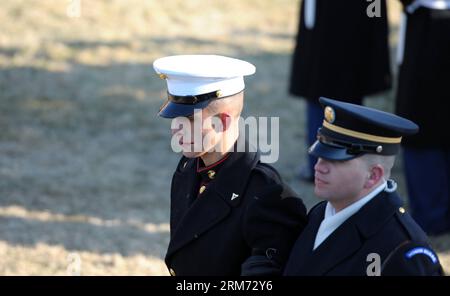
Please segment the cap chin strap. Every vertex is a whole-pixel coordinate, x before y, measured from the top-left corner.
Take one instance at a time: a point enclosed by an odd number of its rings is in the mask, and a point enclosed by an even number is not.
[[[218,90],[213,92],[197,95],[193,95],[181,96],[173,95],[169,93],[168,94],[168,98],[171,102],[179,104],[187,104],[191,105],[199,103],[205,101],[214,99],[219,98],[222,94],[220,90]]]

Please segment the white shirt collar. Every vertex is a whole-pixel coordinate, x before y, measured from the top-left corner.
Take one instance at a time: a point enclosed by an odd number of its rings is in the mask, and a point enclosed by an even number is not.
[[[349,218],[357,212],[367,203],[373,198],[386,188],[387,182],[385,181],[377,187],[367,195],[343,209],[337,213],[335,209],[330,202],[327,202],[324,219],[323,220],[316,235],[313,251],[330,235],[343,223]]]

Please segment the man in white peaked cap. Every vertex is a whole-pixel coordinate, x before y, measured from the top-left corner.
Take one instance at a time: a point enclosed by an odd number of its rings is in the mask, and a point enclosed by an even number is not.
[[[282,181],[278,173],[271,166],[261,163],[258,152],[243,151],[236,152],[239,135],[238,123],[243,106],[244,92],[244,76],[253,74],[256,68],[248,62],[227,57],[212,55],[181,55],[161,58],[154,62],[154,68],[158,75],[167,82],[167,100],[159,112],[160,117],[172,118],[172,146],[178,145],[183,154],[174,174],[171,186],[171,212],[170,223],[171,237],[165,260],[171,275],[277,275],[281,273],[295,239],[301,231],[306,222],[305,208],[301,200]]]

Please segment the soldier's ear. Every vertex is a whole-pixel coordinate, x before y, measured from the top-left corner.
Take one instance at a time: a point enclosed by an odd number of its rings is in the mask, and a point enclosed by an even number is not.
[[[377,164],[371,167],[368,173],[367,179],[365,183],[365,188],[371,188],[378,184],[381,179],[383,178],[384,174],[384,169],[381,165]]]
[[[229,129],[231,125],[232,117],[229,113],[223,112],[225,113],[219,113],[218,115],[221,122],[222,123],[223,131],[225,131]]]
[[[230,128],[231,124],[231,117],[232,116],[227,113],[217,113],[211,117],[211,124],[216,133],[219,133],[224,132]]]

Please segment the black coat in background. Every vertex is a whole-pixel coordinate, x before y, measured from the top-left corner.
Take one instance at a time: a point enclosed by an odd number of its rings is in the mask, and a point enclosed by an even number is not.
[[[420,128],[419,133],[405,138],[402,142],[404,146],[419,148],[439,148],[450,149],[450,134],[446,129],[448,125],[448,109],[446,105],[450,100],[449,84],[450,80],[450,10],[433,10],[421,7],[412,14],[407,14],[407,21],[403,62],[399,68],[398,87],[396,99],[396,113],[413,121],[418,124]]]
[[[368,255],[376,252],[380,257],[381,275],[442,275],[442,268],[435,253],[429,247],[425,233],[421,229],[404,209],[400,207],[401,202],[396,193],[388,193],[383,191],[375,197],[341,225],[313,251],[316,234],[324,217],[326,202],[321,202],[311,210],[308,216],[308,224],[299,237],[293,248],[284,273],[286,275],[302,275],[311,276],[328,275],[363,276],[367,275],[367,269],[372,270],[369,265],[374,261]],[[428,255],[421,254],[424,250]]]
[[[306,210],[302,202],[281,180],[277,172],[268,165],[260,163],[258,153],[247,152],[243,153],[233,151],[201,196],[197,198],[196,175],[196,159],[182,158],[173,177],[171,189],[171,218],[170,222],[171,238],[165,261],[172,275],[276,275],[281,273],[293,244],[306,223]],[[231,200],[236,193],[238,197]]]
[[[381,17],[368,18],[367,13],[367,7],[372,3],[362,0],[347,0],[343,1],[329,0],[316,0],[316,11],[315,26],[311,29],[306,29],[304,21],[305,1],[302,1],[297,39],[295,51],[293,56],[290,89],[291,94],[309,99],[316,100],[321,96],[333,98],[353,103],[360,104],[363,97],[381,91],[389,89],[391,85],[390,63],[389,58],[387,13],[385,0],[381,0]]]

